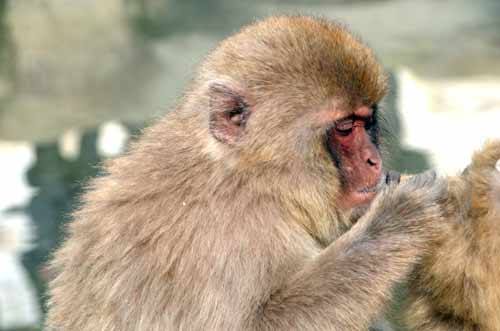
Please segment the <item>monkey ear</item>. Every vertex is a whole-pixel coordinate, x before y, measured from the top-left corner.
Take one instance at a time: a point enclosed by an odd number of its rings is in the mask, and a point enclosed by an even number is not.
[[[243,95],[243,90],[228,82],[219,80],[209,82],[208,86],[209,102],[209,129],[214,138],[224,143],[231,144],[235,143],[243,133],[250,113],[249,107]]]

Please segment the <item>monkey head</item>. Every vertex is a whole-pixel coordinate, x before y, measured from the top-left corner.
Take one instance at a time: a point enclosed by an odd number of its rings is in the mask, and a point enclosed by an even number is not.
[[[330,196],[336,207],[347,210],[369,203],[382,185],[398,176],[386,174],[383,170],[379,149],[379,137],[378,120],[380,113],[378,105],[386,90],[386,78],[372,51],[341,26],[331,22],[298,16],[272,18],[247,27],[234,36],[227,39],[210,55],[200,71],[198,82],[209,82],[194,87],[202,90],[204,104],[195,108],[208,108],[208,129],[215,142],[210,143],[212,155],[233,164],[238,169],[257,169],[262,162],[274,169],[287,170],[287,175],[295,173],[306,180],[296,184],[310,186]],[[278,173],[268,185],[280,178]]]

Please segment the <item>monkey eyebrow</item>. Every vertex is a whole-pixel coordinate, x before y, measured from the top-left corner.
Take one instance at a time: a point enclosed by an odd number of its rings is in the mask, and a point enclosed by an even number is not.
[[[351,115],[349,116],[335,121],[333,127],[338,128],[336,129],[344,130],[349,129],[355,126],[360,126],[359,121],[366,122],[370,123],[376,120],[376,116],[377,116],[375,109],[370,116],[365,117],[363,116]]]

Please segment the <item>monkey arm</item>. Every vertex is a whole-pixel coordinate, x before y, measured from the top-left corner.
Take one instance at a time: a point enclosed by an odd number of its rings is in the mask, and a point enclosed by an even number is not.
[[[428,297],[421,296],[417,298],[408,301],[402,316],[399,316],[398,321],[393,321],[393,329],[396,331],[472,331],[477,330],[477,326],[471,325],[459,319],[455,319],[450,316],[446,318],[434,311],[432,303],[428,301]]]
[[[361,330],[366,329],[376,317],[389,297],[391,288],[405,276],[415,259],[414,253],[405,252],[404,245],[405,240],[397,240],[393,243],[365,238],[362,232],[358,230],[340,239],[301,270],[281,289],[273,294],[264,311],[265,318],[269,325],[267,329],[302,329],[308,325],[307,321],[314,320],[318,323],[323,320],[326,326],[331,319],[336,320],[338,330]]]
[[[388,300],[395,285],[404,278],[425,248],[425,243],[434,235],[431,227],[423,225],[433,219],[439,218],[438,208],[431,202],[441,193],[442,185],[419,190],[411,186],[415,184],[413,178],[410,183],[403,184],[392,192],[387,193],[378,198],[369,212],[348,232],[337,240],[312,260],[307,263],[281,288],[271,295],[263,310],[263,329],[275,330],[306,329],[312,319],[318,324],[328,326],[335,320],[336,330],[366,330],[381,311]]]

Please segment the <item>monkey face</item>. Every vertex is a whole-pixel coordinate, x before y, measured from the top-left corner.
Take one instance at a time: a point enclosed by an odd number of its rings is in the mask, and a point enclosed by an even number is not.
[[[375,106],[371,109],[365,106],[362,106],[355,110],[353,115],[337,120],[327,132],[327,148],[331,155],[339,171],[341,178],[343,192],[341,205],[347,208],[366,203],[373,199],[380,187],[385,181],[382,175],[382,162],[377,145],[378,139],[378,124],[376,118]]]
[[[333,125],[326,132],[326,147],[338,170],[342,187],[342,193],[339,206],[348,209],[369,203],[386,184],[399,181],[399,174],[395,172],[383,172],[382,161],[379,150],[379,134],[377,105],[375,104],[370,107],[364,106],[357,107],[351,115],[334,121]]]

